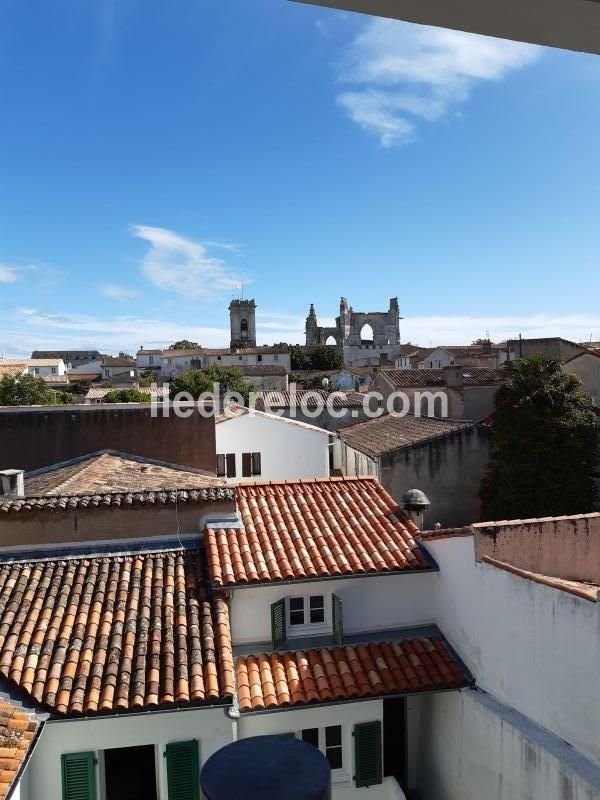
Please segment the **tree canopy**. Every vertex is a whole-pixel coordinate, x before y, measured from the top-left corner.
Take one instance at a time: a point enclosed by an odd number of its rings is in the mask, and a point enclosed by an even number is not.
[[[196,342],[184,339],[176,342],[170,345],[168,349],[173,350],[188,350],[199,349],[200,345]]]
[[[590,399],[585,393],[577,376],[564,371],[559,362],[546,356],[538,355],[503,365],[503,381],[496,393],[492,432],[492,457],[481,487],[482,515],[487,520],[568,515],[592,511],[594,500],[594,477],[598,454],[598,437],[597,418]]]
[[[145,403],[150,402],[150,394],[132,388],[130,389],[119,389],[108,392],[104,397],[103,402],[108,403],[125,403],[134,402]]]
[[[218,384],[222,395],[228,393],[238,393],[242,398],[245,404],[247,404],[250,391],[252,387],[244,381],[242,371],[234,367],[223,367],[216,364],[212,364],[202,369],[191,369],[181,372],[171,381],[170,392],[171,400],[180,392],[188,392],[195,401],[204,393],[212,393],[214,384]]]
[[[15,376],[6,376],[0,379],[0,405],[4,406],[45,405],[57,405],[63,402],[62,398],[54,391],[49,388],[42,378],[26,374]]]
[[[331,346],[321,346],[316,349],[312,359],[312,368],[316,370],[335,370],[344,368],[344,360],[343,355],[337,347]]]

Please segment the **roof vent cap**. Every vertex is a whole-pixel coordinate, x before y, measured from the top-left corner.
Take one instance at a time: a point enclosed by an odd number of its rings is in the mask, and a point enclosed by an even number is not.
[[[403,505],[405,510],[423,510],[429,506],[430,502],[426,495],[421,490],[415,489],[411,489],[404,493],[402,499]]]

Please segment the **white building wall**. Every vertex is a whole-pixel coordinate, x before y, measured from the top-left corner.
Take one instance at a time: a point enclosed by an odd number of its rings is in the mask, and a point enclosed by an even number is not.
[[[542,585],[484,563],[474,562],[474,537],[435,540],[426,544],[442,570],[434,580],[437,624],[476,677],[479,687],[567,741],[600,763],[600,681],[597,674],[600,661],[600,605],[559,590]]]
[[[260,735],[272,735],[288,733],[296,733],[307,728],[323,728],[327,726],[342,725],[343,757],[344,769],[332,776],[332,796],[334,800],[401,800],[405,796],[393,779],[387,779],[379,786],[357,789],[353,783],[354,767],[354,750],[352,733],[354,725],[362,722],[383,721],[383,704],[381,700],[329,705],[324,707],[289,709],[284,711],[247,715],[243,714],[238,724],[238,733],[241,738]]]
[[[427,800],[562,800],[599,800],[598,777],[600,770],[582,759],[567,745],[546,732],[530,725],[524,718],[478,691],[469,689],[458,693],[433,694],[422,697],[422,709],[418,788]]]
[[[158,800],[168,800],[166,768],[166,760],[163,756],[166,743],[198,739],[200,768],[213,753],[233,740],[232,723],[221,708],[203,708],[168,712],[141,714],[47,722],[31,758],[20,787],[21,793],[20,800],[63,800],[61,777],[61,755],[74,752],[95,751],[99,762],[96,770],[97,800],[105,800],[102,753],[104,749],[145,745],[154,745],[156,749],[155,763],[157,776]]]
[[[69,375],[93,374],[100,375],[102,374],[102,360],[97,360],[88,362],[82,365],[74,366],[70,366],[67,371]]]
[[[270,605],[284,597],[294,597],[313,594],[325,596],[326,624],[331,625],[331,596],[334,592],[343,602],[344,633],[348,635],[392,629],[431,623],[434,615],[433,596],[437,573],[407,574],[394,573],[376,576],[287,584],[272,584],[233,590],[231,604],[231,625],[234,645],[271,641]]]
[[[256,413],[230,418],[215,425],[216,453],[236,453],[236,482],[245,482],[259,480],[278,480],[308,478],[325,478],[329,476],[329,435],[326,431],[283,420],[278,417]],[[261,452],[261,475],[242,479],[242,453]]]

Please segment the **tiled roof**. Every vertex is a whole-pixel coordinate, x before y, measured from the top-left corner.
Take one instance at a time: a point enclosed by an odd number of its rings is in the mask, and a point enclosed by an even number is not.
[[[5,800],[9,793],[13,784],[24,764],[32,746],[41,723],[41,719],[33,713],[25,710],[19,705],[4,697],[0,697],[0,800]]]
[[[428,569],[429,564],[413,536],[419,530],[403,513],[392,498],[374,478],[345,478],[288,482],[268,484],[248,484],[236,487],[237,503],[244,527],[240,529],[206,529],[205,540],[210,577],[216,586],[382,572],[410,569]]]
[[[285,408],[290,407],[294,402],[297,406],[304,402],[308,407],[316,406],[319,398],[325,403],[330,393],[323,390],[305,390],[301,389],[294,392],[290,391],[283,391],[275,390],[258,392],[258,400],[264,403],[266,408]],[[333,396],[333,408],[363,408],[363,397],[359,394],[355,392],[336,392]]]
[[[101,357],[99,351],[95,350],[67,350],[63,351],[43,350],[35,350],[32,354],[32,359],[45,358],[59,358],[67,361],[73,358],[78,359],[98,360]]]
[[[71,495],[93,495],[120,492],[126,493],[172,489],[197,489],[223,485],[212,473],[115,451],[106,450],[97,452],[30,473],[25,476],[25,495],[33,497]]]
[[[102,359],[102,367],[135,367],[136,365],[135,359],[131,358],[119,357],[114,357],[104,356]]]
[[[0,379],[6,377],[15,377],[22,374],[27,371],[27,365],[23,363],[18,364],[10,363],[0,362]]]
[[[240,367],[244,375],[249,376],[284,376],[288,373],[286,369],[283,365],[271,364],[259,364],[255,365],[243,365]]]
[[[391,370],[385,369],[378,373],[383,376],[393,385],[399,387],[416,387],[441,386],[445,385],[444,369],[417,369]],[[463,367],[463,380],[465,386],[474,385],[491,385],[500,383],[503,376],[502,370],[483,367]]]
[[[233,695],[233,665],[227,604],[220,599],[211,604],[202,589],[202,566],[199,554],[176,550],[153,553],[8,563],[0,564],[0,674],[29,694],[36,702],[60,715],[136,711],[174,704],[211,703]]]
[[[242,712],[271,709],[280,707],[332,702],[389,695],[407,694],[466,686],[471,683],[470,678],[453,656],[442,638],[436,636],[358,645],[239,657],[236,663],[236,676],[239,705]]]
[[[177,358],[186,357],[201,356],[205,352],[203,348],[187,349],[169,349],[162,352],[162,358]]]
[[[169,388],[160,386],[153,387],[140,387],[139,390],[142,393],[147,394],[151,397],[149,398],[162,399],[169,396]],[[86,399],[91,400],[101,400],[109,393],[116,390],[115,387],[91,387],[86,394]]]
[[[0,512],[48,511],[94,507],[154,506],[229,501],[234,499],[234,489],[224,486],[214,486],[216,487],[187,490],[175,489],[164,489],[145,491],[123,492],[110,492],[98,494],[88,494],[17,498],[0,496]]]
[[[411,415],[401,416],[386,414],[339,430],[338,434],[346,444],[368,455],[375,456],[426,441],[446,436],[457,431],[470,427],[470,423],[454,420],[422,416],[416,417]]]

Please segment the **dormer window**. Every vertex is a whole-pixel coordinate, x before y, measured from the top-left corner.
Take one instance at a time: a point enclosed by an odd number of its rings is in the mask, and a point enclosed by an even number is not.
[[[312,595],[306,596],[289,598],[288,607],[288,614],[289,624],[291,628],[298,626],[321,625],[325,623],[324,595]]]

